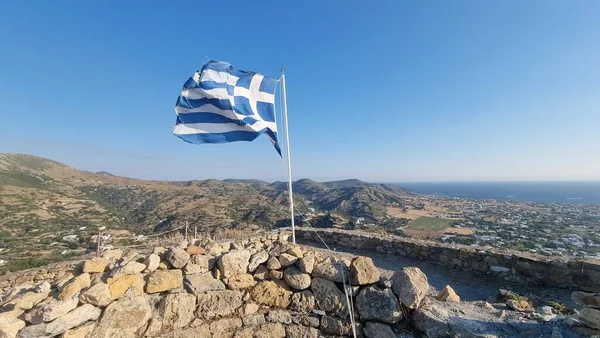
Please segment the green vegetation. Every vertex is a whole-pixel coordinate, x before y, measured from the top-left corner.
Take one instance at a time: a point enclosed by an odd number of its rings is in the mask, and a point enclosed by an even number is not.
[[[441,231],[455,224],[456,220],[428,217],[423,216],[418,218],[414,220],[409,223],[408,227],[412,229],[422,230]]]

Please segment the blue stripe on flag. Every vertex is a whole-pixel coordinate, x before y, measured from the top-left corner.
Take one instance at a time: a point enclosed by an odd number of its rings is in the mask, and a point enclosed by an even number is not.
[[[258,121],[251,117],[247,117],[242,120],[239,120],[228,118],[222,115],[211,113],[200,112],[198,113],[194,113],[180,114],[177,116],[177,120],[176,124],[207,123],[234,123],[241,126],[246,125],[251,125]]]
[[[210,143],[223,143],[239,141],[252,141],[262,134],[262,132],[231,131],[233,132],[215,133],[182,134],[176,134],[176,136],[189,143],[195,144]]]

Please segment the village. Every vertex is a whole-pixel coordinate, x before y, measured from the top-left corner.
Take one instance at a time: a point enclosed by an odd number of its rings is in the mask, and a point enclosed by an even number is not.
[[[452,197],[420,195],[411,200],[396,217],[407,217],[411,221],[400,230],[407,236],[417,235],[426,230],[422,228],[416,229],[412,225],[422,218],[437,218],[451,221],[452,225],[441,229],[431,229],[437,232],[437,236],[431,236],[431,231],[427,232],[428,238],[450,243],[513,249],[551,256],[574,256],[600,259],[600,205],[523,202],[488,200],[480,200]]]

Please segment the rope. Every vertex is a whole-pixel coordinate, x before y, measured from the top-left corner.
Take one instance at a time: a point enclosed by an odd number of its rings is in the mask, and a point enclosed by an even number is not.
[[[346,267],[339,259],[339,265],[340,265],[343,283],[344,292],[349,313],[352,329],[353,337],[355,338],[357,337],[356,330],[356,325],[353,305],[352,294],[351,290],[348,290],[352,287],[346,285],[346,281],[345,274]],[[323,239],[306,219],[303,214],[300,214],[304,222],[310,227],[330,253],[335,257],[335,252],[331,249]],[[350,275],[348,273],[348,278],[349,284],[351,284]]]

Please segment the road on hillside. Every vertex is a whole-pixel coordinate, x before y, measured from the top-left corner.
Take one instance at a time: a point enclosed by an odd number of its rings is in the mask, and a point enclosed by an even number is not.
[[[380,253],[364,250],[341,247],[332,247],[336,255],[348,257],[359,256],[367,256],[371,258],[376,266],[380,269],[382,276],[390,278],[394,272],[404,267],[411,266],[419,267],[427,276],[431,286],[430,293],[435,294],[446,285],[450,285],[464,301],[487,301],[495,297],[501,288],[511,290],[521,295],[529,297],[537,306],[546,305],[546,301],[559,301],[571,307],[576,306],[571,299],[571,293],[577,290],[546,287],[533,287],[521,284],[507,282],[493,275],[483,276],[445,266],[441,264],[412,259],[405,257]],[[299,240],[298,243],[310,250],[322,251],[326,256],[331,254],[324,246],[311,242]]]

